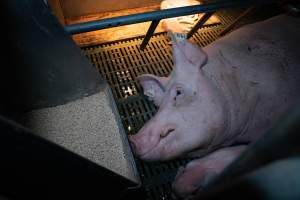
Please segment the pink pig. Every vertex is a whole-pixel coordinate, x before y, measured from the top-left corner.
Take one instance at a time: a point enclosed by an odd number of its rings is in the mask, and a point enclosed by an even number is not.
[[[131,144],[136,155],[147,161],[160,161],[173,159],[184,155],[195,156],[206,156],[188,164],[185,169],[181,169],[175,179],[174,186],[175,193],[180,196],[185,197],[200,189],[215,176],[221,172],[226,167],[245,149],[246,145],[237,145],[253,142],[277,122],[283,114],[300,99],[300,19],[282,15],[265,21],[245,26],[212,43],[202,49],[188,41],[173,44],[174,69],[169,77],[159,77],[152,75],[141,75],[138,79],[143,88],[145,94],[160,108],[155,116],[145,124],[137,134],[130,137]]]

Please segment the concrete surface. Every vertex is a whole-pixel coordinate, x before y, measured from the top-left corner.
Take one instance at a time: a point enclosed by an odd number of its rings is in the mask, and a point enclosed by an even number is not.
[[[103,0],[59,0],[62,9],[64,14],[65,18],[67,18],[85,15],[98,13],[101,12],[109,12],[126,9],[135,8],[154,5],[155,4],[159,4],[161,0],[142,0],[144,1],[136,0],[129,0],[125,1],[121,0],[109,0],[111,1]]]
[[[27,113],[24,119],[24,125],[32,129],[33,132],[82,156],[121,175],[135,182],[138,182],[135,169],[130,160],[132,155],[125,146],[129,144],[124,142],[127,138],[119,132],[123,130],[118,126],[117,117],[113,110],[113,107],[109,100],[108,90],[103,91],[91,96],[68,103],[64,105],[36,110]]]

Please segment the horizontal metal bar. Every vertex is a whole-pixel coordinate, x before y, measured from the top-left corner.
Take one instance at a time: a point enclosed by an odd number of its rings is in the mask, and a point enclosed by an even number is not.
[[[208,12],[207,14],[206,12],[196,24],[190,31],[189,33],[188,31],[187,38],[187,39],[191,38],[195,32],[197,32],[200,27],[205,24],[208,19],[215,13],[213,12]]]
[[[149,21],[159,20],[169,18],[207,12],[213,12],[220,9],[239,7],[262,4],[266,4],[274,2],[274,0],[266,0],[262,1],[256,0],[242,0],[238,1],[234,0],[227,1],[220,1],[213,3],[182,7],[156,11],[142,13],[118,17],[109,18],[105,19],[92,21],[69,25],[65,26],[65,31],[70,34],[74,34],[86,32],[103,29],[120,26],[131,24],[139,23]]]
[[[152,21],[152,22],[148,30],[146,35],[143,40],[142,44],[140,45],[140,49],[143,50],[144,50],[144,49],[148,43],[148,42],[153,34],[160,21],[159,20],[156,20]]]

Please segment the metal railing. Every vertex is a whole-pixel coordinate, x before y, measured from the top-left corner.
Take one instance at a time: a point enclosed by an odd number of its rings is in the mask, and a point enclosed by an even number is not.
[[[198,22],[187,35],[189,39],[210,17],[214,12],[221,9],[241,7],[247,7],[257,5],[267,4],[275,2],[273,0],[266,0],[262,1],[256,0],[239,0],[241,1],[233,0],[228,0],[226,1],[219,1],[211,3],[198,5],[194,6],[189,6],[162,10],[129,15],[125,16],[116,17],[93,21],[74,24],[65,26],[65,31],[70,34],[75,34],[92,31],[115,27],[132,24],[140,23],[149,21],[153,21],[152,22],[140,47],[143,51],[151,37],[160,21],[160,20],[170,18],[201,13],[206,13]]]

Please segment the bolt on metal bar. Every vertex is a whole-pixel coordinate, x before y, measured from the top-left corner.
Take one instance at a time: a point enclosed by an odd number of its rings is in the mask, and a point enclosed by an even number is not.
[[[238,1],[234,0],[228,0],[226,1],[219,1],[212,3],[193,6],[189,6],[177,8],[155,11],[143,13],[111,18],[81,23],[76,24],[68,25],[64,27],[66,32],[70,34],[74,34],[92,31],[109,28],[131,24],[139,23],[149,21],[159,20],[169,18],[201,13],[213,12],[220,9],[248,6],[256,4],[265,4],[274,2],[274,0],[267,0],[263,1],[255,0],[242,0]]]
[[[152,21],[152,22],[146,34],[146,35],[143,40],[141,46],[140,44],[140,49],[143,50],[144,50],[149,41],[153,34],[160,21],[161,20],[156,20]]]
[[[196,24],[190,31],[187,35],[187,39],[191,38],[195,32],[197,32],[200,27],[206,23],[206,21],[216,12],[208,12],[210,13],[205,13],[201,18]]]

